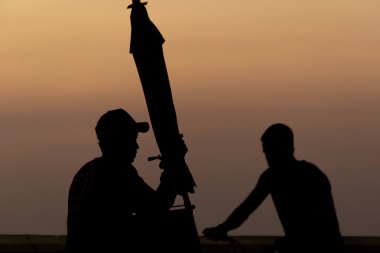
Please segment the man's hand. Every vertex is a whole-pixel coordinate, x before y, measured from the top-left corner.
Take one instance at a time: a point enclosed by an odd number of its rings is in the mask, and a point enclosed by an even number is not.
[[[188,151],[188,149],[186,145],[184,140],[183,139],[183,134],[180,134],[180,140],[178,144],[177,151],[180,155],[185,156]]]
[[[215,241],[226,240],[228,239],[227,232],[227,231],[220,226],[215,226],[217,227],[212,227],[204,229],[203,232],[204,236],[209,239]]]

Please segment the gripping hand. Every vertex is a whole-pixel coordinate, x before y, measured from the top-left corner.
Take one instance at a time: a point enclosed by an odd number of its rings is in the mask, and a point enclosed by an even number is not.
[[[204,236],[209,239],[214,241],[227,240],[227,238],[228,240],[227,231],[220,226],[215,226],[217,227],[213,227],[207,228],[204,230],[203,231]]]

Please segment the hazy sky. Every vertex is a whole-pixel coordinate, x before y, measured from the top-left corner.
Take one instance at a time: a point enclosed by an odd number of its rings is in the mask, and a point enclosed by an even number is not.
[[[313,162],[323,170],[331,181],[337,212],[343,235],[380,235],[380,156],[380,28],[380,0],[280,0],[245,0],[241,1],[221,0],[164,1],[150,0],[147,6],[151,18],[166,39],[164,49],[180,128],[189,149],[187,161],[198,186],[191,198],[196,207],[195,216],[200,233],[205,227],[219,224],[251,191],[266,164],[260,145],[260,136],[269,125],[279,122],[287,123],[295,131],[296,157]],[[149,120],[141,86],[129,47],[130,31],[128,0],[0,0],[0,217],[0,234],[66,234],[67,192],[73,176],[82,165],[100,154],[94,130],[97,119],[109,109],[125,108],[138,120]],[[279,235],[283,233],[270,198],[242,226],[230,233],[244,235]],[[159,154],[152,132],[139,136],[140,150],[135,165],[148,183],[154,187],[158,185],[160,170],[156,162],[147,162],[146,157]]]

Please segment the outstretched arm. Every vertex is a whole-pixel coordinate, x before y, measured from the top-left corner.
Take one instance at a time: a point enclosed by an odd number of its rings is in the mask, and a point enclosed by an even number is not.
[[[163,208],[166,210],[170,209],[174,203],[176,197],[178,193],[179,185],[182,182],[180,177],[184,174],[178,174],[178,171],[168,170],[163,170],[160,179],[160,184],[156,191],[160,199],[160,203],[162,203]],[[179,157],[184,157],[188,151],[188,149],[183,139],[183,135],[181,134],[178,136],[180,137],[176,151]],[[160,164],[160,168],[165,168],[164,162],[166,162],[161,160]]]
[[[237,228],[246,221],[250,214],[254,212],[260,205],[268,195],[270,191],[267,183],[263,176],[261,176],[256,186],[253,190],[248,196],[228,217],[223,223],[215,227],[206,228],[202,233],[208,238],[214,240],[222,240],[227,238],[227,234],[229,231]]]

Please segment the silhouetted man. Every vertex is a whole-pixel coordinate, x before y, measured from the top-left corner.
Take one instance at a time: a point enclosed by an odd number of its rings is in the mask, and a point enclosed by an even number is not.
[[[148,132],[149,126],[147,122],[136,122],[124,109],[117,109],[106,112],[99,120],[95,128],[102,156],[94,159],[83,166],[76,174],[72,182],[69,192],[67,226],[67,252],[149,252],[149,246],[157,247],[159,230],[158,222],[162,221],[162,216],[173,204],[176,194],[170,183],[162,180],[157,190],[153,190],[140,176],[132,164],[134,160],[139,147],[137,143],[138,133]],[[183,142],[182,152],[187,153],[187,148]]]
[[[285,233],[285,238],[278,241],[276,247],[279,252],[303,252],[336,253],[342,251],[342,243],[339,225],[335,209],[329,181],[325,174],[313,164],[306,161],[299,161],[294,157],[293,132],[289,127],[283,124],[274,124],[265,131],[261,138],[263,149],[269,168],[262,173],[254,189],[248,196],[232,213],[223,223],[215,227],[207,228],[203,231],[204,235],[213,240],[220,240],[227,237],[227,232],[240,226],[259,206],[270,193],[273,201]]]

